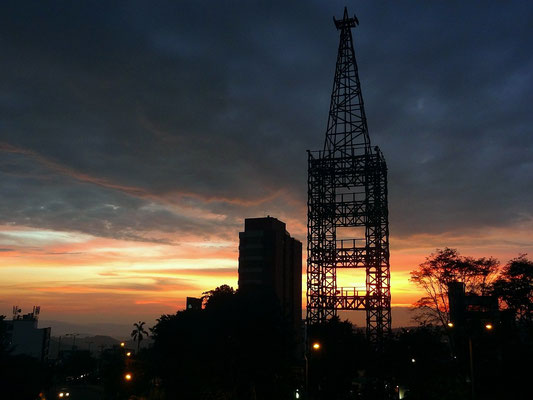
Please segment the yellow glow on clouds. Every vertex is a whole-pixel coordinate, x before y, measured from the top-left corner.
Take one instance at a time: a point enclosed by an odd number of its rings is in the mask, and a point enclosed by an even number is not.
[[[60,319],[66,315],[86,315],[92,318],[120,318],[129,319],[144,316],[154,318],[163,313],[172,313],[183,308],[186,296],[201,296],[202,292],[226,283],[237,288],[238,232],[234,233],[235,241],[225,239],[207,241],[195,236],[180,237],[177,245],[126,241],[99,237],[73,232],[64,232],[13,226],[0,226],[0,314],[8,314],[13,303],[27,309],[36,304],[40,304],[46,317]],[[483,235],[468,233],[457,235],[420,235],[404,238],[391,238],[391,285],[393,306],[409,306],[422,294],[409,281],[409,273],[438,247],[456,247],[465,255],[498,257],[503,263],[521,253],[533,253],[533,236],[531,226],[527,224],[514,230],[496,229],[483,231]],[[364,270],[344,271],[338,273],[338,286],[365,288]],[[305,266],[304,262],[303,286],[305,291]]]
[[[89,235],[9,226],[0,228],[0,244],[2,261],[0,265],[0,313],[7,313],[13,303],[28,309],[34,304],[40,304],[44,312],[54,310],[53,318],[61,318],[61,311],[83,313],[97,313],[99,307],[108,306],[111,301],[116,312],[135,314],[140,306],[159,305],[157,309],[150,308],[154,318],[163,313],[173,312],[183,307],[186,296],[201,296],[202,292],[225,283],[237,286],[237,261],[235,244],[227,242],[209,243],[194,238],[193,242],[176,245],[153,244],[98,238]]]

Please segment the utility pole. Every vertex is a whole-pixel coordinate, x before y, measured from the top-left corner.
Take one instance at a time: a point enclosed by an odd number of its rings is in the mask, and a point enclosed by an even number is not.
[[[59,336],[58,343],[57,358],[58,360],[60,357],[61,344],[62,336]]]
[[[71,336],[73,337],[72,350],[73,351],[75,351],[75,341],[77,336],[79,336],[79,333],[71,333],[64,335],[67,336]]]

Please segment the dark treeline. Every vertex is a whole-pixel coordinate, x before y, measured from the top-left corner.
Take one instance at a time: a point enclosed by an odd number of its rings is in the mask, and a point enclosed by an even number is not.
[[[471,283],[467,291],[470,296],[479,293],[499,299],[498,315],[491,315],[491,330],[485,327],[486,321],[477,314],[466,326],[433,323],[431,319],[421,320],[421,326],[396,330],[385,342],[381,352],[366,340],[364,330],[355,328],[350,322],[335,318],[322,325],[310,327],[306,347],[307,362],[302,362],[304,353],[296,336],[285,321],[273,296],[258,292],[253,296],[235,292],[225,285],[208,293],[204,309],[181,311],[173,315],[163,315],[153,329],[154,347],[146,352],[148,369],[160,379],[160,388],[169,399],[282,399],[305,398],[307,386],[308,399],[375,399],[379,398],[402,399],[527,399],[530,395],[527,364],[533,355],[533,334],[531,320],[531,294],[533,290],[533,263],[524,257],[518,257],[500,269],[493,259],[469,259],[461,257],[454,251],[447,249],[428,257],[432,278],[444,282],[462,279]],[[450,322],[449,304],[440,309],[445,312],[444,321]]]
[[[290,327],[284,320],[275,298],[267,293],[236,293],[229,286],[222,286],[208,293],[204,309],[181,311],[174,315],[163,315],[152,329],[154,342],[151,355],[155,373],[161,378],[168,398],[207,399],[275,399],[294,398],[290,394],[294,386],[295,376],[292,370],[295,360],[294,348],[297,344],[291,340],[294,336],[290,331]]]
[[[385,343],[383,352],[379,354],[367,340],[361,330],[352,330],[352,325],[347,321],[342,322],[337,319],[333,319],[319,328],[313,339],[321,342],[321,348],[316,351],[309,349],[309,390],[311,399],[375,399],[379,398],[423,400],[472,399],[472,383],[470,379],[470,356],[467,338],[464,333],[455,334],[438,326],[429,325],[396,330]],[[475,381],[475,399],[531,399],[530,379],[531,369],[528,365],[533,356],[533,333],[531,327],[508,321],[508,325],[500,324],[489,333],[480,329],[469,334],[472,345],[472,359]],[[383,384],[383,392],[378,388]]]
[[[422,357],[413,356],[416,366],[410,369],[417,373],[410,377],[408,398],[521,399],[532,398],[528,382],[531,369],[526,366],[533,355],[533,262],[523,254],[502,266],[495,258],[477,258],[461,256],[456,249],[445,248],[432,254],[411,273],[411,280],[421,288],[425,295],[415,303],[416,318],[422,327],[410,332],[430,332],[441,344],[441,348],[446,351],[422,368],[420,362],[437,344],[420,346]],[[426,392],[419,392],[419,383],[433,382]],[[425,378],[425,374],[437,365],[447,367],[440,372],[435,370]],[[398,378],[401,374],[394,370],[391,376]],[[442,380],[440,385],[432,381],[437,377]],[[405,350],[408,346],[399,346]]]
[[[126,368],[124,356],[117,352],[107,352],[101,361],[92,359],[86,351],[57,367],[45,366],[28,357],[1,355],[1,382],[12,399],[36,399],[39,392],[54,379],[59,381],[66,376],[88,370],[95,371],[95,362],[100,366],[98,379],[90,381],[104,388],[102,398],[113,399],[294,399],[297,388],[305,399],[304,365],[294,362],[291,342],[287,342],[286,328],[271,310],[254,314],[250,304],[237,295],[223,296],[211,304],[215,309],[181,311],[173,315],[163,315],[153,330],[154,346],[141,350]],[[441,327],[423,326],[395,331],[387,342],[381,358],[367,341],[363,331],[356,329],[347,321],[333,319],[315,328],[309,339],[310,344],[320,342],[320,350],[309,349],[308,357],[309,391],[310,399],[377,399],[378,385],[384,382],[390,399],[398,399],[400,389],[404,388],[403,399],[471,399],[468,349]],[[512,323],[504,328],[494,329],[488,336],[480,332],[474,337],[474,361],[477,399],[530,399],[530,371],[528,364],[533,357],[532,332],[522,324]],[[135,377],[131,382],[124,382],[123,376],[126,369]],[[250,319],[240,316],[243,308],[250,311]]]
[[[533,263],[523,255],[500,267],[495,259],[461,257],[456,250],[444,249],[432,254],[411,275],[423,287],[428,287],[427,295],[419,301],[419,326],[395,330],[379,350],[366,339],[364,329],[354,327],[350,322],[333,318],[324,324],[310,327],[305,342],[303,329],[298,330],[286,320],[274,295],[267,292],[242,293],[224,285],[205,293],[203,308],[179,311],[175,314],[162,315],[150,330],[152,346],[140,348],[140,336],[146,335],[141,321],[134,325],[135,348],[117,346],[101,352],[97,360],[87,351],[73,351],[67,356],[46,364],[24,356],[13,356],[6,341],[5,323],[0,318],[0,382],[6,395],[13,399],[50,398],[57,398],[57,389],[68,385],[70,389],[91,387],[103,399],[207,399],[286,399],[339,400],[408,399],[412,400],[531,399],[529,362],[533,357]],[[463,320],[455,319],[447,299],[449,283],[461,282],[468,299],[496,300],[496,312],[487,313],[474,307]]]

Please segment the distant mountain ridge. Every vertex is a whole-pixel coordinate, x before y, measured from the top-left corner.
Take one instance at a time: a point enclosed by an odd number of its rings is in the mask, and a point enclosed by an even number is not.
[[[77,351],[90,351],[94,356],[104,349],[115,347],[120,345],[120,341],[109,336],[101,335],[82,337],[76,337],[75,343],[72,336],[62,336],[52,336],[50,340],[49,357],[53,359],[57,358],[60,352],[63,352],[72,350],[74,345]],[[127,345],[128,348],[132,348],[133,342],[129,341],[128,340]]]
[[[98,336],[108,336],[117,340],[123,340],[129,338],[133,328],[132,324],[99,323],[88,324],[74,323],[52,320],[39,320],[39,328],[51,327],[51,335],[56,337],[74,333],[79,334],[79,337]]]

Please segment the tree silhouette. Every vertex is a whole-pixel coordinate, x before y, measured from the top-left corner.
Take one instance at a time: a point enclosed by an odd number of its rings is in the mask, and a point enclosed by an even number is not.
[[[352,384],[354,379],[357,375],[357,368],[364,368],[362,364],[370,360],[368,344],[361,333],[354,330],[354,326],[347,320],[341,321],[337,315],[325,323],[313,325],[308,328],[308,347],[307,351],[308,367],[308,388],[314,399],[343,399],[352,398],[349,393],[353,389]],[[311,346],[315,343],[319,343],[320,347],[317,351]]]
[[[226,304],[232,301],[234,296],[236,292],[233,288],[226,284],[224,284],[212,290],[204,292],[202,298],[204,305],[205,309],[214,309],[223,308],[228,305]]]
[[[204,309],[179,311],[173,315],[162,315],[152,329],[154,363],[157,375],[161,379],[167,398],[185,398],[189,400],[220,399],[253,399],[262,400],[294,398],[294,391],[297,386],[290,358],[294,349],[290,340],[289,325],[284,319],[282,311],[273,294],[264,293],[259,290],[249,293],[236,292],[226,284],[206,293],[206,305]]]
[[[493,294],[497,296],[502,302],[504,307],[511,311],[519,322],[533,324],[533,261],[527,259],[524,254],[512,260],[503,268],[502,272],[493,285]]]
[[[496,277],[499,267],[499,262],[492,257],[475,259],[470,257],[461,256],[456,249],[445,248],[444,250],[437,249],[435,253],[428,256],[424,262],[420,264],[416,270],[412,271],[410,280],[425,291],[426,295],[418,300],[413,306],[420,312],[416,319],[423,323],[435,323],[445,327],[449,321],[448,288],[448,284],[453,281],[464,282],[467,293],[484,295],[490,292],[491,284]]]
[[[133,340],[137,342],[137,353],[139,352],[140,346],[140,342],[143,340],[144,336],[148,336],[148,334],[144,329],[145,322],[143,322],[139,321],[138,323],[134,323],[134,328],[132,332],[131,331],[131,336]]]

